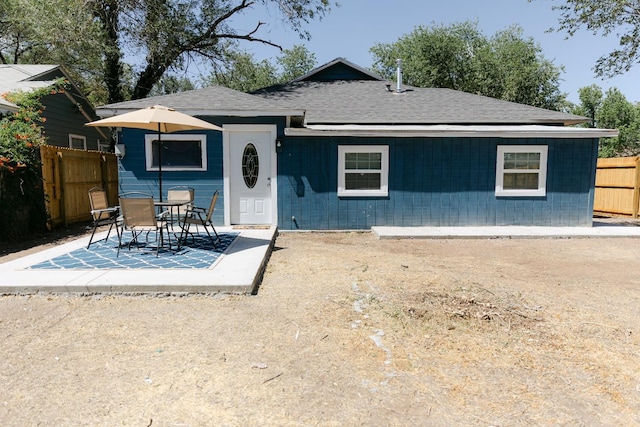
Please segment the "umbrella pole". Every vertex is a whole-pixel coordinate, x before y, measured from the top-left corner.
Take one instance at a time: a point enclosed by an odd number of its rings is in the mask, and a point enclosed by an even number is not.
[[[158,123],[158,151],[159,149],[158,158],[158,164],[159,192],[159,199],[161,203],[163,201],[162,180],[162,151],[161,130],[160,123]]]

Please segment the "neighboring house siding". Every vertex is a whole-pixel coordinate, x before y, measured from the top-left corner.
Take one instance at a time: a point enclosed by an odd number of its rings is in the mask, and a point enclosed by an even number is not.
[[[375,225],[398,226],[483,226],[508,225],[591,226],[597,139],[581,140],[438,138],[311,138],[289,137],[284,140],[284,150],[278,156],[278,226],[283,229],[368,229]],[[338,198],[337,193],[337,146],[355,144],[389,144],[389,196],[380,198]],[[507,198],[495,197],[496,156],[497,146],[517,144],[548,145],[547,195],[543,197]]]
[[[56,94],[43,97],[42,102],[45,107],[43,115],[46,119],[44,126],[48,144],[56,146],[69,147],[69,134],[79,135],[86,137],[87,150],[98,150],[98,139],[105,139],[92,127],[83,126],[87,121],[75,105],[63,94]]]

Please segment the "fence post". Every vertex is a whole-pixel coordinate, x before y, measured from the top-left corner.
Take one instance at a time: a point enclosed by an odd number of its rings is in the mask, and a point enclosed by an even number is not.
[[[58,149],[57,154],[59,160],[58,165],[60,173],[60,186],[59,191],[61,202],[60,211],[61,209],[61,215],[65,228],[69,225],[66,213],[66,206],[67,204],[65,186],[66,176],[66,172],[64,168],[64,152]]]
[[[640,157],[636,156],[635,159],[635,167],[634,174],[635,172],[634,181],[633,206],[632,215],[633,219],[638,218],[640,199]]]

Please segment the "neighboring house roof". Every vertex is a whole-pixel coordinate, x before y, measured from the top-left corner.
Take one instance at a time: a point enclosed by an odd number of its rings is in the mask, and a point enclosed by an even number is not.
[[[2,97],[0,97],[0,114],[4,114],[18,111],[18,107],[14,104],[8,101]]]
[[[55,79],[51,77],[51,73],[60,67],[56,65],[42,65],[20,64],[2,64],[0,67],[0,94],[16,91],[27,91],[38,88],[50,86],[54,83]],[[0,98],[0,106],[6,107],[8,111],[17,111],[18,107],[4,98]]]
[[[91,104],[74,83],[62,66],[50,64],[0,64],[0,94],[17,91],[28,91],[53,85],[57,80],[62,78],[67,80],[71,86],[71,88],[62,92],[69,100],[73,104],[77,106],[80,112],[88,122],[96,118],[95,113]],[[18,110],[18,106],[0,96],[0,112],[14,112]],[[107,135],[100,129],[97,130],[103,138],[108,139]]]
[[[16,91],[28,91],[35,88],[46,87],[52,84],[55,81],[50,79],[41,79],[40,77],[57,68],[55,65],[3,64],[0,67],[0,94]],[[0,96],[0,112],[14,112],[18,110],[18,106]]]
[[[344,79],[345,67],[355,67],[349,61],[339,58],[291,82],[266,88],[252,93],[266,99],[277,101],[295,108],[302,108],[306,110],[305,124],[395,124],[505,124],[509,125],[534,124],[568,125],[587,122],[588,118],[580,116],[549,110],[444,88],[421,88],[405,86],[398,92],[396,83],[382,80],[370,72],[363,78]],[[356,66],[353,72],[361,74],[367,72]]]
[[[303,115],[305,111],[295,110],[285,105],[221,86],[211,86],[211,87],[142,99],[110,104],[95,109],[99,115],[105,117],[124,113],[133,110],[148,107],[154,105],[163,105],[178,110],[183,113],[192,115],[229,116],[241,116],[245,117],[256,116],[280,116]]]

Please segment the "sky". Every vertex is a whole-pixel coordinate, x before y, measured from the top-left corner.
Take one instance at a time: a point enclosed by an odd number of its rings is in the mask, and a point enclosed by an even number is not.
[[[564,66],[565,71],[561,76],[561,91],[567,94],[569,101],[578,102],[578,89],[595,83],[605,91],[611,87],[616,87],[632,102],[640,102],[640,64],[624,75],[608,79],[597,78],[593,70],[597,59],[616,47],[617,41],[614,36],[604,37],[583,30],[567,40],[565,33],[548,32],[549,28],[557,25],[559,12],[551,10],[553,5],[563,4],[561,0],[445,0],[339,0],[340,6],[334,9],[320,21],[314,21],[305,26],[312,36],[310,41],[301,41],[296,33],[285,26],[274,9],[254,10],[237,20],[234,25],[240,29],[252,29],[258,18],[267,24],[259,35],[281,45],[287,50],[297,44],[304,44],[316,57],[319,66],[341,57],[368,69],[374,61],[369,49],[377,43],[393,43],[419,26],[446,25],[470,20],[478,23],[478,28],[487,38],[516,23],[523,29],[524,37],[530,37],[541,47],[543,56],[558,66]],[[242,46],[253,53],[256,60],[273,59],[281,53],[275,48],[255,43],[248,43]]]

